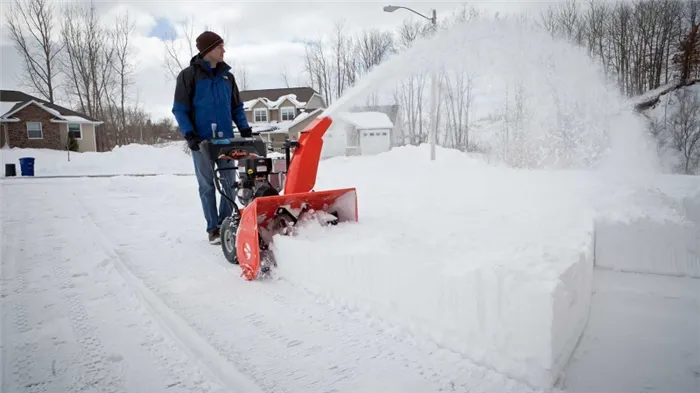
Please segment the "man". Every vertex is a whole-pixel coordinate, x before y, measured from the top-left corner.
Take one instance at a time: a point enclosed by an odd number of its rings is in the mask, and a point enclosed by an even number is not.
[[[223,219],[231,214],[232,208],[225,198],[221,198],[218,214],[216,203],[216,191],[214,183],[214,163],[209,158],[207,148],[208,142],[213,136],[217,138],[230,138],[234,137],[233,122],[237,127],[242,137],[252,137],[252,131],[246,119],[238,87],[229,67],[224,61],[224,42],[220,36],[210,31],[206,31],[196,38],[196,47],[200,52],[190,60],[190,65],[178,74],[174,97],[173,111],[180,130],[187,142],[192,154],[202,207],[205,219],[209,242],[217,245],[220,241],[220,227]],[[235,181],[235,172],[230,170],[218,172],[222,178],[222,187],[228,187],[235,196],[235,190],[232,186]],[[227,168],[227,161],[217,160],[216,164],[220,169]],[[200,142],[205,148],[200,150]]]

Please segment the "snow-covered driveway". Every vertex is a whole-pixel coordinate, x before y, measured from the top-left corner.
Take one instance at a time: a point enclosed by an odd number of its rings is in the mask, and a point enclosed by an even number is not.
[[[193,179],[167,176],[151,178],[41,179],[6,181],[2,183],[2,340],[2,391],[16,392],[93,391],[124,392],[338,392],[361,391],[404,392],[465,391],[495,392],[530,391],[529,387],[486,368],[475,365],[451,351],[415,339],[397,327],[387,326],[319,299],[283,279],[267,282],[247,282],[239,277],[240,270],[225,261],[218,246],[207,245]]]

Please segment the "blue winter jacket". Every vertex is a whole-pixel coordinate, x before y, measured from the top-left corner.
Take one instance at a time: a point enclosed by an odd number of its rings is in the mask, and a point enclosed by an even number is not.
[[[216,122],[216,134],[217,138],[222,133],[221,137],[230,138],[234,136],[233,127],[234,122],[239,130],[249,127],[244,111],[238,87],[229,66],[223,62],[217,64],[216,69],[212,69],[210,63],[197,55],[191,59],[190,65],[178,74],[172,110],[183,136],[194,131],[203,140],[212,138],[212,124]]]

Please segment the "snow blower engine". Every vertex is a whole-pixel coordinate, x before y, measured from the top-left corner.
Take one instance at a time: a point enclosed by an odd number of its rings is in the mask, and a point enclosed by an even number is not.
[[[214,181],[218,192],[232,204],[232,214],[223,221],[220,234],[222,251],[228,262],[241,266],[243,278],[254,281],[261,273],[266,276],[277,263],[272,248],[273,238],[277,235],[293,235],[295,227],[302,221],[313,220],[324,225],[335,225],[341,222],[358,220],[356,190],[351,188],[322,191],[313,191],[322,145],[322,136],[331,124],[331,118],[316,118],[301,134],[298,141],[284,140],[284,159],[268,157],[268,148],[259,135],[247,138],[241,137],[218,139],[203,142],[202,149],[212,160],[230,160],[231,168],[216,168]],[[219,174],[224,171],[236,171],[236,184],[230,186]],[[237,194],[231,195],[234,188]]]

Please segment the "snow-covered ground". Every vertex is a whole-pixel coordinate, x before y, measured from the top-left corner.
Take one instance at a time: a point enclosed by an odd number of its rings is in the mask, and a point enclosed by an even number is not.
[[[577,349],[573,355],[560,384],[570,393],[605,392],[700,392],[700,307],[700,280],[686,277],[677,277],[649,274],[625,273],[596,269],[588,324]]]
[[[279,238],[276,244],[280,265],[273,280],[248,282],[240,278],[240,268],[227,264],[219,248],[206,244],[194,177],[182,176],[2,180],[2,385],[4,391],[74,391],[94,383],[111,391],[236,391],[241,385],[243,391],[468,391],[497,392],[546,390],[550,383],[569,391],[695,391],[700,385],[700,345],[697,334],[700,305],[700,283],[691,267],[678,277],[616,272],[616,264],[594,269],[592,243],[596,221],[603,216],[628,224],[641,217],[658,224],[696,222],[700,198],[697,177],[667,176],[619,183],[594,173],[521,171],[490,166],[456,151],[438,149],[438,161],[428,162],[428,146],[400,148],[374,157],[338,158],[322,161],[317,189],[357,186],[360,222],[327,229],[307,228],[294,238]],[[141,147],[123,162],[149,162],[151,147]],[[93,163],[94,173],[106,173],[102,166],[114,153],[105,153]],[[178,154],[169,159],[187,167],[190,157]],[[690,261],[694,251],[688,247],[685,257]]]
[[[80,153],[61,151],[46,149],[36,149],[0,148],[0,159],[4,173],[5,163],[15,163],[17,175],[21,175],[19,159],[23,157],[35,157],[35,163],[34,171],[36,177],[59,176],[79,176],[83,175],[100,176],[136,174],[136,175],[157,174],[194,174],[192,160],[183,148],[183,142],[170,142],[157,147],[137,144],[118,146],[106,153],[88,152]]]
[[[194,179],[169,176],[146,178],[51,179],[4,182],[3,187],[3,364],[3,391],[20,391],[28,386],[37,391],[74,391],[95,384],[110,391],[258,391],[251,388],[237,389],[253,382],[261,391],[280,392],[333,391],[345,392],[360,391],[418,392],[447,390],[501,392],[531,392],[532,388],[486,367],[479,367],[452,350],[416,342],[411,336],[372,324],[364,315],[330,304],[304,290],[300,283],[284,279],[250,283],[240,278],[240,269],[225,262],[219,248],[205,243]]]

